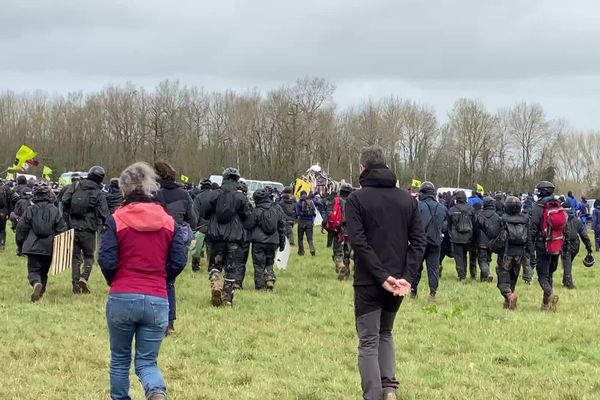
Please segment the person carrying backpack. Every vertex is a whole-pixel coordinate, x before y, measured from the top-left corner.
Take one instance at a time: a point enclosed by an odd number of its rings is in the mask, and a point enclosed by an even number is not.
[[[589,219],[590,210],[589,212],[589,206],[587,202],[587,198],[585,196],[581,196],[581,201],[578,205],[579,216],[580,220],[583,225],[583,226],[587,228],[587,224]]]
[[[66,225],[58,209],[53,203],[53,197],[49,186],[46,182],[40,181],[34,185],[33,205],[28,207],[18,224],[16,230],[16,240],[23,252],[28,258],[28,280],[32,288],[31,301],[36,303],[46,292],[49,270],[52,262],[53,246],[53,240],[54,236],[66,230]]]
[[[100,166],[94,166],[89,170],[87,178],[75,183],[65,193],[62,199],[64,218],[69,227],[75,230],[73,249],[72,274],[72,289],[74,294],[90,294],[89,280],[94,262],[94,256],[96,249],[96,232],[104,223],[109,213],[106,197],[102,192],[102,182],[105,176],[105,170]],[[83,270],[80,269],[83,263]]]
[[[580,250],[580,237],[583,242],[589,256],[592,254],[592,245],[587,233],[587,229],[580,219],[576,217],[574,210],[570,206],[568,202],[562,203],[568,215],[568,219],[567,223],[563,248],[561,255],[563,270],[563,274],[562,283],[565,288],[570,289],[576,289],[573,281],[572,264]]]
[[[294,226],[296,222],[297,217],[295,211],[295,207],[296,201],[292,194],[292,187],[285,187],[279,201],[279,204],[285,215],[285,230],[286,236],[291,246],[295,246],[294,233]]]
[[[592,229],[594,233],[595,243],[595,251],[598,252],[600,251],[600,199],[596,199],[594,203],[594,209],[592,215]]]
[[[306,236],[310,251],[312,256],[316,255],[313,239],[314,221],[316,214],[316,207],[314,202],[310,199],[305,191],[302,191],[300,195],[300,199],[296,204],[296,214],[298,218],[298,256],[304,256],[304,236]]]
[[[120,187],[118,178],[113,178],[110,180],[110,184],[108,188],[108,192],[106,195],[107,204],[110,216],[112,215],[117,208],[123,203],[123,196]]]
[[[335,269],[339,280],[348,280],[350,276],[350,253],[351,251],[346,230],[346,223],[344,210],[347,198],[352,192],[352,186],[346,182],[340,185],[339,196],[334,197],[334,202],[332,212],[328,214],[328,218],[325,224],[325,228],[333,237],[332,242],[333,258]]]
[[[11,198],[12,192],[4,182],[1,182],[0,185],[0,253],[4,252],[5,248],[6,240],[6,226],[7,220],[10,214]]]
[[[223,173],[223,182],[220,188],[211,192],[204,214],[203,218],[209,221],[206,239],[209,244],[209,278],[211,285],[212,306],[218,307],[222,305],[232,305],[233,301],[235,284],[242,264],[242,248],[247,235],[244,223],[251,215],[251,206],[249,200],[240,190],[239,182],[240,174],[236,168],[227,168]],[[224,271],[224,282],[221,276]]]
[[[476,222],[479,234],[477,238],[477,256],[480,269],[480,282],[493,282],[493,276],[490,272],[490,264],[492,260],[492,252],[489,248],[489,244],[490,240],[498,236],[500,232],[500,228],[502,217],[497,214],[495,204],[495,199],[491,197],[485,197],[483,201],[483,208],[476,216]]]
[[[195,212],[198,218],[198,226],[194,229],[203,236],[200,237],[204,238],[207,232],[208,226],[208,221],[203,218],[204,213],[204,209],[211,194],[211,188],[212,182],[208,179],[204,179],[200,185],[200,190],[194,199],[194,204],[193,204]],[[192,256],[192,271],[196,272],[200,271],[200,264],[205,250],[203,245],[201,252],[198,256]]]
[[[436,201],[436,190],[434,185],[430,182],[425,182],[420,186],[419,193],[419,209],[427,241],[424,256],[415,275],[411,289],[411,298],[417,298],[418,288],[424,267],[426,262],[429,287],[430,291],[429,297],[429,301],[434,302],[439,283],[439,268],[440,262],[441,246],[443,239],[443,232],[446,228],[448,211],[444,205]]]
[[[543,298],[541,311],[556,311],[559,298],[553,291],[553,275],[558,267],[558,259],[563,247],[568,217],[560,202],[553,195],[556,186],[548,181],[541,181],[536,186],[535,190],[539,200],[534,206],[530,223],[529,234],[531,242],[535,245],[538,281],[543,291]]]
[[[459,281],[465,281],[467,272],[467,254],[469,249],[472,246],[477,235],[474,210],[466,204],[467,197],[464,191],[457,191],[455,195],[456,205],[449,210],[448,223],[448,229],[450,236],[450,240],[452,244],[452,251],[456,266]]]
[[[22,217],[29,206],[32,204],[31,201],[33,194],[32,190],[27,186],[24,187],[26,188],[22,187],[19,191],[13,191],[12,197],[11,199],[14,204],[9,218],[11,222],[11,229],[15,232],[19,222]],[[22,249],[21,245],[17,242],[17,249],[16,256],[22,256]]]
[[[285,247],[285,225],[283,216],[277,204],[273,203],[268,192],[264,188],[254,192],[253,196],[255,208],[250,219],[252,222],[251,236],[252,244],[252,257],[254,268],[254,273],[255,289],[272,291],[276,280],[275,274],[273,269],[276,253],[278,249],[282,251]]]
[[[499,246],[498,266],[496,268],[497,278],[498,282],[497,286],[504,299],[504,308],[512,311],[516,310],[517,306],[518,295],[515,291],[517,281],[519,277],[523,255],[531,251],[531,243],[529,240],[529,217],[521,212],[522,205],[520,200],[516,197],[510,195],[505,202],[505,209],[506,213],[499,223],[500,227],[498,236],[492,240]]]

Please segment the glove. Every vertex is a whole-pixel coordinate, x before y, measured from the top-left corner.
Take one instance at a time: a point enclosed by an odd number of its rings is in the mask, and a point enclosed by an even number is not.
[[[285,243],[281,244],[281,242],[279,246],[279,251],[282,252],[285,250]]]

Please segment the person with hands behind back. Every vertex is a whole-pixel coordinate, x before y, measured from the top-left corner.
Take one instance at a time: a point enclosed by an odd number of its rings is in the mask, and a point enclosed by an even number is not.
[[[395,376],[395,359],[392,332],[394,321],[404,296],[409,294],[415,273],[423,257],[426,246],[426,238],[417,202],[412,199],[409,193],[396,187],[396,176],[386,165],[382,147],[374,146],[363,149],[359,164],[361,189],[354,192],[347,198],[345,210],[348,237],[355,256],[354,295],[356,327],[359,339],[359,367],[364,400],[395,400],[399,384]]]

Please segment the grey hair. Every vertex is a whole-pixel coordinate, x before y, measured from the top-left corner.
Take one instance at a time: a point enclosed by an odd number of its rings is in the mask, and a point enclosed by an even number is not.
[[[385,166],[386,164],[383,148],[379,146],[373,145],[362,149],[360,159],[360,164],[366,169],[373,169],[373,168]]]
[[[125,198],[133,194],[149,195],[158,190],[157,176],[153,168],[148,164],[144,162],[137,162],[127,167],[121,174],[119,179],[121,188]]]

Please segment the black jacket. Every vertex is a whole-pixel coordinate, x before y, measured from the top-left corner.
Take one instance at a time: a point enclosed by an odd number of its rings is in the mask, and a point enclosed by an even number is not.
[[[502,218],[497,212],[496,208],[493,203],[492,205],[484,206],[484,208],[476,214],[476,218],[477,230],[478,234],[476,239],[478,247],[483,248],[488,248],[489,243],[491,239],[487,236],[489,232],[486,232],[486,221],[491,221],[487,224],[496,224],[498,225],[496,233],[500,231],[500,225],[502,221]]]
[[[64,218],[68,223],[68,226],[78,231],[87,231],[96,232],[104,223],[109,213],[105,195],[102,193],[100,185],[91,180],[86,178],[71,186],[64,194],[62,199]],[[76,216],[70,214],[71,203],[73,196],[78,190],[89,191],[89,201],[88,210],[83,217]]]
[[[531,215],[529,231],[530,241],[535,247],[535,251],[539,254],[547,254],[546,246],[545,241],[542,235],[542,223],[544,212],[544,204],[549,200],[554,198],[550,197],[539,200],[539,201],[533,205],[533,209]]]
[[[346,201],[345,210],[349,241],[355,255],[354,286],[382,285],[389,276],[404,279],[412,283],[414,275],[422,260],[426,244],[426,240],[417,203],[407,192],[396,187],[396,178],[393,172],[384,167],[364,171],[360,177],[361,188],[350,195]]]
[[[117,190],[112,193],[106,193],[105,195],[109,212],[109,214],[113,214],[116,209],[123,203],[123,196],[121,191]]]
[[[250,219],[252,221],[251,240],[254,243],[267,244],[271,244],[280,246],[285,243],[284,216],[278,208],[277,213],[277,230],[275,233],[268,235],[260,226],[261,217],[264,211],[278,206],[269,199],[265,199],[256,204]]]
[[[251,206],[246,196],[240,191],[238,182],[231,180],[224,180],[220,189],[211,192],[203,217],[204,219],[209,220],[208,232],[206,238],[209,243],[228,242],[236,242],[241,244],[246,241],[246,231],[243,224],[251,215]],[[217,205],[219,198],[225,191],[232,191],[234,196],[234,201],[235,215],[232,220],[226,223],[219,223],[216,216]]]
[[[470,207],[464,202],[458,202],[449,210],[448,229],[450,236],[451,243],[462,244],[470,244],[474,243],[478,233],[474,209]],[[471,220],[471,224],[472,228],[471,232],[458,232],[458,224],[461,214],[466,214]]]
[[[57,207],[53,205],[51,196],[37,197],[36,195],[32,200],[34,204],[27,208],[22,218],[20,219],[16,229],[16,241],[18,246],[22,246],[22,253],[28,255],[36,255],[51,256],[53,248],[53,236],[66,230],[66,225]],[[34,231],[35,227],[45,225],[51,228],[51,235],[39,238]]]
[[[579,218],[575,216],[572,210],[568,210],[568,219],[566,232],[563,247],[563,251],[568,251],[575,255],[579,253],[580,247],[580,237],[587,251],[591,251],[592,247],[591,242],[588,236],[586,229]]]
[[[175,182],[171,181],[159,181],[160,187],[155,196],[156,200],[166,207],[167,211],[174,219],[176,223],[181,224],[185,223],[189,224],[192,229],[196,228],[197,224],[197,216],[193,206],[193,202],[188,192]]]
[[[283,193],[279,201],[279,205],[284,213],[287,221],[291,222],[295,222],[296,218],[295,207],[295,203],[294,199],[292,195],[287,193]]]
[[[209,221],[204,218],[205,210],[208,204],[211,194],[211,189],[201,189],[194,199],[193,206],[198,219],[197,227],[206,227]]]
[[[3,214],[5,216],[9,214],[12,208],[12,191],[9,187],[4,185],[0,182],[0,214]]]
[[[505,249],[504,255],[511,257],[515,257],[522,256],[526,252],[531,254],[532,245],[529,237],[526,244],[518,246],[516,245],[512,245],[508,243],[508,235],[507,238],[507,243]],[[515,215],[505,214],[502,218],[502,224],[505,230],[508,224],[522,224],[528,228],[530,221],[529,215],[526,213],[519,213]]]

